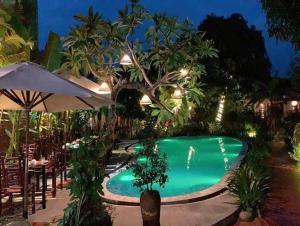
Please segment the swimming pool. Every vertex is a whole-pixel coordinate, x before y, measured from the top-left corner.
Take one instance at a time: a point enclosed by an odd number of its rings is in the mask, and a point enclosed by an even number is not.
[[[230,168],[240,154],[243,145],[241,141],[233,138],[225,137],[198,136],[196,137],[181,137],[161,139],[158,143],[159,151],[167,153],[168,161],[168,171],[167,173],[169,178],[164,188],[155,185],[154,189],[158,189],[162,197],[170,197],[188,194],[206,189],[218,183]],[[135,197],[139,197],[140,193],[138,189],[131,184],[134,178],[131,169],[125,169],[109,179],[106,185],[107,188],[111,193],[124,196]],[[143,159],[138,160],[143,162]]]

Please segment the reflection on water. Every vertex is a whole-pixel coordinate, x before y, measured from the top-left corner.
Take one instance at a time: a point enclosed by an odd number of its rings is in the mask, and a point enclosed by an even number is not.
[[[240,152],[242,146],[241,142],[235,139],[224,137],[181,137],[175,138],[161,139],[158,143],[158,152],[167,153],[168,169],[167,174],[169,178],[164,187],[160,187],[158,184],[154,184],[154,189],[158,190],[162,197],[168,197],[187,194],[206,189],[212,186],[221,180],[221,179],[233,163]],[[134,197],[139,197],[140,193],[139,189],[133,186],[134,175],[132,170],[126,168],[108,180],[107,187],[112,193]],[[137,158],[140,163],[147,161],[147,158]]]
[[[187,162],[187,167],[185,168],[189,169],[190,167],[190,162],[192,158],[192,157],[194,154],[196,150],[191,146],[189,148]]]
[[[229,168],[228,161],[229,161],[226,155],[226,151],[225,147],[224,140],[223,138],[219,138],[218,141],[221,153],[222,153],[224,161],[224,166],[225,170],[228,170]]]

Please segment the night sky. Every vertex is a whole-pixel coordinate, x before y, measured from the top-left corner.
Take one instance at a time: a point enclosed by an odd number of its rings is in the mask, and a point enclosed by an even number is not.
[[[166,12],[170,15],[177,16],[181,19],[188,17],[194,24],[197,27],[207,14],[213,13],[218,16],[229,16],[233,13],[241,13],[250,25],[255,25],[257,29],[262,31],[265,41],[267,51],[272,63],[273,73],[277,72],[282,76],[286,75],[289,69],[289,64],[293,57],[293,51],[290,43],[279,41],[269,37],[267,31],[265,15],[261,7],[259,0],[142,0],[141,2],[148,10],[155,12]],[[40,47],[44,46],[49,32],[53,31],[62,36],[68,34],[70,27],[75,25],[73,14],[87,14],[88,7],[93,6],[95,11],[99,11],[106,18],[113,20],[117,15],[118,10],[128,1],[125,0],[39,0],[39,15]]]

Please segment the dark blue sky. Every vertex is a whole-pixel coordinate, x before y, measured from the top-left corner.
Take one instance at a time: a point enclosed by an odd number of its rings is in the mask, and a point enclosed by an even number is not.
[[[213,13],[219,16],[229,16],[233,13],[240,13],[243,15],[250,25],[255,25],[258,30],[262,30],[265,39],[267,51],[272,63],[273,73],[278,72],[283,77],[289,69],[289,64],[293,57],[293,51],[290,43],[279,41],[269,37],[267,31],[265,15],[262,9],[261,10],[260,0],[141,0],[142,4],[148,9],[154,12],[166,12],[170,15],[178,16],[181,19],[188,17],[196,26],[209,14]],[[49,31],[53,31],[63,36],[69,33],[69,28],[75,24],[73,17],[73,15],[78,13],[82,14],[86,14],[89,6],[93,6],[95,10],[101,12],[105,18],[113,19],[116,18],[118,10],[128,1],[125,0],[39,0],[39,19],[40,41],[40,46],[43,47],[46,41]]]

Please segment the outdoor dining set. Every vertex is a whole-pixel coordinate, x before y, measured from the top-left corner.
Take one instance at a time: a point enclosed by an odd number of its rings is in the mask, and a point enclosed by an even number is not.
[[[43,138],[36,143],[28,144],[28,169],[27,192],[31,198],[28,207],[31,207],[31,213],[34,214],[36,210],[36,204],[41,204],[42,209],[45,209],[47,196],[54,198],[56,197],[57,183],[57,178],[59,182],[58,188],[62,189],[64,183],[67,179],[66,177],[68,165],[67,163],[70,156],[69,150],[65,149],[61,142],[51,142]],[[25,160],[24,156],[26,152],[26,145],[21,145],[20,155],[13,157],[5,157],[1,152],[0,154],[0,216],[3,210],[14,212],[14,206],[18,199],[23,201],[24,185],[24,170]],[[50,140],[55,141],[55,138]],[[39,202],[37,199],[39,196]]]

